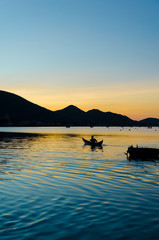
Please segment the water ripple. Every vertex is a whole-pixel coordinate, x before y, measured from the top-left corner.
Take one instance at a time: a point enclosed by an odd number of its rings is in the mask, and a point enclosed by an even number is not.
[[[93,151],[88,147],[83,147],[81,139],[81,135],[53,134],[48,135],[38,134],[30,135],[12,134],[0,138],[0,181],[1,185],[0,190],[1,197],[0,218],[0,239],[55,239],[74,239],[85,240],[94,239],[107,239],[112,240],[125,239],[134,240],[139,239],[143,240],[156,239],[159,237],[158,233],[159,225],[158,218],[159,208],[158,203],[159,193],[158,189],[159,179],[159,162],[128,162],[124,154],[128,145],[138,140],[144,144],[150,142],[151,146],[157,142],[156,138],[136,135],[131,136],[126,134],[122,135],[118,133],[106,135],[103,134],[98,137],[104,139],[105,144],[103,150],[97,149]]]

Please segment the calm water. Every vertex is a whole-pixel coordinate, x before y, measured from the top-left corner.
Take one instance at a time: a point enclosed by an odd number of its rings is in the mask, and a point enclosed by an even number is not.
[[[159,239],[159,161],[127,161],[125,154],[128,146],[132,144],[142,146],[155,147],[159,147],[159,128],[145,129],[147,128],[106,128],[101,128],[0,128],[0,225],[0,239],[35,239],[47,239],[90,240],[94,239],[105,240],[134,240],[138,239],[142,240]],[[89,138],[93,133],[98,140],[104,140],[103,149],[95,149],[93,152],[88,145],[84,147],[81,137]]]

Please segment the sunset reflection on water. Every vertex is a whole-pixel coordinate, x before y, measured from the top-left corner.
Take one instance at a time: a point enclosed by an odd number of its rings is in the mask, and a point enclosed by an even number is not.
[[[159,224],[157,220],[159,211],[158,202],[159,195],[158,191],[159,177],[159,162],[128,161],[125,154],[128,146],[132,145],[155,147],[159,147],[159,129],[129,128],[72,128],[68,129],[62,128],[9,128],[6,134],[6,128],[0,128],[0,175],[1,185],[0,189],[1,197],[1,215],[0,220],[1,226],[0,233],[1,239],[107,239],[155,239],[158,235]],[[93,150],[88,146],[83,145],[82,137],[89,139],[91,135],[95,135],[96,139],[104,141],[103,149],[97,148]]]

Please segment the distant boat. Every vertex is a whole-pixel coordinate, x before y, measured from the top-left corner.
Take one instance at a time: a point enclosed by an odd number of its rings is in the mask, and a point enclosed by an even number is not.
[[[85,144],[85,145],[89,145],[93,147],[100,146],[98,147],[102,147],[103,141],[103,140],[99,142],[93,143],[90,141],[83,138],[82,138]]]
[[[155,148],[149,148],[135,147],[131,146],[129,147],[128,148],[127,153],[126,153],[129,160],[135,159],[148,160],[154,160],[159,159],[159,149]]]

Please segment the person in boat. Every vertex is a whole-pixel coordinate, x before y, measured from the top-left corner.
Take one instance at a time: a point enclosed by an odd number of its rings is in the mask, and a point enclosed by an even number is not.
[[[97,140],[93,137],[95,136],[91,136],[90,142],[93,144],[97,143]]]

